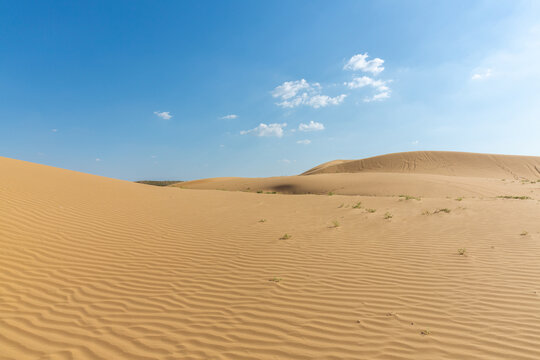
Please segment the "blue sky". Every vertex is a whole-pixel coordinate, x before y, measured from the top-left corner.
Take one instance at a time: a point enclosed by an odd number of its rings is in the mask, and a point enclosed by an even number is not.
[[[399,151],[442,150],[532,155],[540,155],[540,3],[532,1],[124,1],[0,1],[0,155],[95,174],[129,180],[146,179],[191,179],[220,176],[256,176],[293,175],[328,160],[360,158]]]

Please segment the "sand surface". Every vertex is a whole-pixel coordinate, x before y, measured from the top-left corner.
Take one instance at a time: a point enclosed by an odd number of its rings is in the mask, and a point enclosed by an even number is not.
[[[185,187],[157,187],[94,176],[0,157],[0,359],[416,359],[540,359],[540,182],[531,167],[506,163],[513,175],[497,176],[487,170],[485,178],[465,171],[449,173],[400,172],[389,170],[262,179],[216,179],[180,184]],[[303,195],[269,194],[275,186],[293,184],[284,191]],[[205,187],[240,191],[192,190]],[[519,196],[525,199],[506,199],[497,196]],[[311,195],[331,191],[337,195]]]

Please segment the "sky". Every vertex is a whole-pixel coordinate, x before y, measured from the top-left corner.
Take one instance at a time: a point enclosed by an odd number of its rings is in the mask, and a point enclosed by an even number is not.
[[[357,159],[389,153],[422,150],[459,151],[540,156],[540,1],[434,1],[284,1],[0,1],[0,156],[23,160],[125,180],[181,180],[225,176],[276,176],[297,174],[326,161],[338,159]]]

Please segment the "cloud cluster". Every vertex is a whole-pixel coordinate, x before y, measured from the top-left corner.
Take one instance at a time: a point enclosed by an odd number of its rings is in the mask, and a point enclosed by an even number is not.
[[[165,120],[168,120],[172,118],[173,116],[169,113],[171,112],[164,112],[154,111],[154,114],[161,118]]]
[[[288,125],[285,123],[274,123],[268,124],[260,123],[259,126],[249,130],[244,130],[239,133],[242,135],[244,135],[252,133],[253,134],[260,137],[269,137],[273,136],[278,137],[282,137],[284,133],[283,128]]]
[[[312,142],[308,139],[304,139],[306,140],[299,140],[298,139],[297,144],[308,145]]]
[[[352,81],[343,83],[350,89],[355,89],[369,86],[376,90],[373,96],[364,98],[364,102],[379,101],[386,99],[390,97],[390,89],[388,84],[392,80],[377,80],[371,77],[365,75],[360,77],[353,77]],[[372,73],[373,75],[377,75],[384,70],[383,64],[384,60],[377,58],[370,60],[366,60],[369,54],[365,53],[363,54],[359,54],[352,56],[344,67],[345,70],[359,71]]]
[[[318,83],[309,83],[304,79],[293,81],[288,81],[278,86],[273,90],[272,95],[275,98],[279,98],[282,100],[276,104],[285,108],[293,108],[302,105],[310,106],[316,109],[319,108],[331,105],[338,105],[343,102],[347,95],[343,94],[333,97],[321,94],[322,86]]]
[[[231,119],[235,119],[239,117],[235,114],[230,114],[228,115],[223,116],[219,119],[224,119],[226,120]]]

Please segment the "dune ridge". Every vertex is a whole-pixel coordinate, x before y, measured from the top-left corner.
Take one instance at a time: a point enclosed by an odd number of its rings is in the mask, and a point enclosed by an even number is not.
[[[457,177],[437,177],[441,182],[454,183],[454,190],[480,188],[481,196],[448,199],[443,186],[429,196],[415,199],[396,196],[326,196],[274,194],[156,187],[100,177],[0,157],[0,359],[385,359],[540,359],[540,262],[540,183]],[[396,193],[408,174],[392,174]],[[495,195],[527,194],[524,200],[504,199]],[[323,174],[295,178],[308,180],[337,174]],[[280,239],[287,232],[291,238]]]

